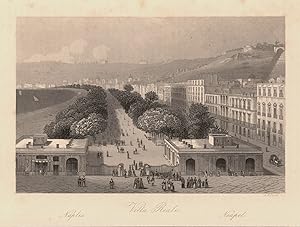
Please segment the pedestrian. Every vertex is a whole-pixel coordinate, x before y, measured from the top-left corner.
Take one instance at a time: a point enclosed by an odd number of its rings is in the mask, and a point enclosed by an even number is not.
[[[201,180],[199,176],[197,182],[197,187],[200,188],[201,188]]]
[[[146,148],[145,145],[143,145],[143,149],[145,152]]]
[[[152,186],[154,186],[155,180],[154,176],[152,176],[151,180]]]
[[[197,179],[198,178],[194,177],[193,186],[194,190],[195,189],[197,188]]]
[[[107,157],[109,157],[109,153],[107,149]]]
[[[133,176],[136,177],[136,174],[134,169],[132,169]]]
[[[151,177],[147,176],[147,181],[149,185],[150,183],[150,178]]]
[[[185,188],[185,181],[184,177],[181,177],[181,188]]]
[[[124,169],[123,174],[124,172],[124,177],[127,178],[127,172],[125,168]]]
[[[110,189],[112,189],[114,188],[114,182],[112,178],[111,179],[109,183],[110,187]]]
[[[128,150],[127,153],[127,159],[130,159]]]
[[[161,185],[163,190],[166,191],[166,181],[167,180],[163,179],[162,184],[163,185]]]
[[[205,182],[205,188],[206,188],[210,187],[208,185],[208,179],[206,177]]]
[[[134,181],[133,188],[136,189],[138,185],[138,178],[135,178]]]
[[[137,163],[135,163],[135,164],[135,168],[137,171],[138,167]]]
[[[140,141],[141,144],[143,144],[142,139]]]

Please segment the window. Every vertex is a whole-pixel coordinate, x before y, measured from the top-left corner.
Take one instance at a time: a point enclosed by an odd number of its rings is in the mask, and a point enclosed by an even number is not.
[[[259,87],[258,90],[258,96],[261,96],[261,87]]]
[[[266,96],[266,88],[263,88],[263,96]]]
[[[277,118],[277,105],[275,102],[273,105],[273,118]]]
[[[273,135],[273,146],[277,146],[277,144],[276,135]]]
[[[251,121],[251,116],[248,112],[247,116],[248,114],[248,123],[252,122]]]
[[[279,147],[282,147],[282,137],[280,136],[278,136],[278,143]]]
[[[279,111],[279,119],[283,120],[283,106],[284,105],[280,104]]]
[[[262,116],[266,116],[266,107],[265,103],[262,103]]]
[[[247,100],[247,109],[250,110],[251,108],[251,100]]]
[[[243,108],[246,109],[246,100],[243,100]]]
[[[232,127],[232,131],[235,132],[235,128],[233,124]]]
[[[257,114],[260,115],[261,113],[261,105],[258,101],[257,106]]]
[[[243,128],[243,136],[246,136],[246,128]]]
[[[54,156],[53,159],[53,161],[59,161],[59,157],[58,156]]]
[[[283,97],[283,88],[279,88],[279,97]]]
[[[47,156],[43,155],[38,155],[37,154],[36,159],[47,159]]]
[[[268,111],[267,116],[270,117],[271,117],[271,103],[268,103]]]
[[[270,131],[271,129],[271,122],[269,121],[267,121],[267,130]]]
[[[276,97],[277,97],[277,88],[273,88],[273,96]]]
[[[273,122],[273,128],[272,130],[275,134],[276,132],[276,122]]]
[[[258,134],[258,138],[261,139],[261,131],[262,130],[258,129],[258,133],[256,134]]]
[[[265,130],[265,120],[262,120],[262,129]]]
[[[279,126],[279,130],[278,133],[282,135],[283,133],[283,126],[280,122]]]
[[[270,98],[271,94],[271,88],[268,88],[268,95]]]
[[[257,121],[257,127],[260,128],[261,126],[261,120],[259,118]]]
[[[264,140],[265,142],[265,131],[262,131],[262,138],[261,136],[263,142]]]
[[[247,114],[243,113],[243,121],[246,122],[246,115]]]
[[[249,130],[248,128],[247,133],[248,138],[250,138],[250,128]]]
[[[239,106],[237,107],[242,108],[242,102],[240,98],[239,102]]]

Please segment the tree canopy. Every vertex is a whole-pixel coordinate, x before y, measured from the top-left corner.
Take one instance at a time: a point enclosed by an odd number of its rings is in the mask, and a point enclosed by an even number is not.
[[[152,102],[158,100],[158,95],[153,91],[149,91],[151,92],[147,92],[145,95],[145,99],[150,100]]]
[[[125,84],[123,88],[125,89],[123,90],[130,92],[134,90],[133,86],[130,84]]]

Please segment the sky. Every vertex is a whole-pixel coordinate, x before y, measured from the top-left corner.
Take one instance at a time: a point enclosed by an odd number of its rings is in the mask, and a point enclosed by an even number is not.
[[[28,17],[24,18],[18,17],[16,27],[17,62],[59,61],[69,63],[99,61],[134,63],[145,61],[151,63],[179,59],[189,59],[211,57],[218,55],[227,50],[263,42],[273,43],[279,41],[284,43],[285,37],[284,17],[201,17],[185,18],[181,17],[175,18],[129,18],[125,17],[97,18],[53,18],[39,17],[32,18]]]

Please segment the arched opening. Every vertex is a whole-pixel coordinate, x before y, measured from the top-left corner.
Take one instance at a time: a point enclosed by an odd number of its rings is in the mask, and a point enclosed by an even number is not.
[[[77,175],[78,171],[78,160],[75,158],[69,158],[68,160],[67,158],[66,165],[66,169],[67,175]]]
[[[226,163],[225,159],[221,158],[219,158],[218,160],[217,158],[216,164],[216,168],[222,172],[226,172]]]
[[[255,170],[255,160],[253,158],[249,158],[246,160],[246,164],[245,168],[246,172],[254,172]]]
[[[187,160],[186,161],[186,174],[189,175],[195,175],[195,160],[193,159],[189,159]]]

